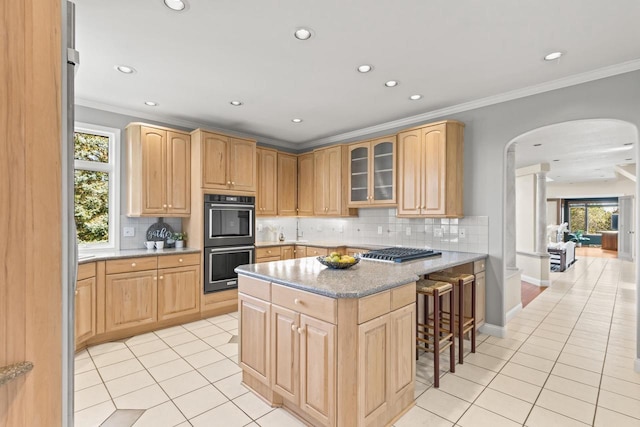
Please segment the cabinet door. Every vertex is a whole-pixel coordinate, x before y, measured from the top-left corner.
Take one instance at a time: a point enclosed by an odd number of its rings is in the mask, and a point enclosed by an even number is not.
[[[314,215],[314,182],[315,177],[314,168],[314,153],[309,153],[298,156],[298,203],[297,214],[309,216]]]
[[[167,132],[167,202],[168,206],[167,213],[176,215],[185,216],[190,214],[191,169],[190,162],[190,136],[179,133]]]
[[[430,126],[422,130],[423,152],[423,160],[424,164],[423,173],[422,208],[422,214],[431,215],[446,215],[445,195],[446,186],[446,124],[441,125]]]
[[[475,274],[476,280],[476,325],[480,325],[484,324],[485,320],[486,300],[486,273],[487,272],[483,271]]]
[[[341,213],[343,192],[342,194],[342,146],[336,146],[326,150],[325,171],[326,215],[339,216]]]
[[[242,368],[250,372],[258,379],[266,385],[270,387],[270,336],[271,304],[267,302],[239,293],[238,295],[240,343],[239,350],[239,363]]]
[[[108,332],[156,322],[157,318],[157,270],[131,273],[110,274],[106,275],[105,292],[105,331]]]
[[[353,144],[349,146],[349,181],[348,185],[349,191],[349,205],[359,206],[371,204],[370,179],[370,154],[370,142],[362,142],[364,143]]]
[[[318,216],[322,215],[326,215],[327,205],[327,196],[326,191],[328,191],[326,181],[326,165],[327,159],[326,150],[314,151],[314,178],[313,182],[314,194],[314,215]]]
[[[297,185],[298,175],[298,161],[297,156],[278,152],[277,158],[278,160],[277,183],[277,206],[278,204],[277,214],[281,216],[293,216],[297,215],[297,207],[298,189]]]
[[[219,135],[202,132],[201,136],[202,170],[202,187],[210,189],[228,189],[230,184],[227,172],[227,159],[229,154],[228,147],[228,137]]]
[[[231,183],[231,189],[239,191],[252,192],[256,192],[256,143],[253,141],[239,139],[229,138],[231,142],[229,156],[229,175]]]
[[[373,420],[387,417],[390,404],[390,374],[389,370],[390,362],[390,336],[389,313],[360,325],[358,329],[358,388],[359,392],[358,401],[358,424],[363,426],[370,425]],[[400,350],[394,347],[393,351]]]
[[[371,204],[375,205],[396,204],[396,170],[395,166],[396,148],[395,136],[377,139],[371,142],[371,150],[372,154],[370,166],[371,173],[370,186]]]
[[[422,180],[421,155],[421,134],[419,130],[403,132],[398,134],[398,215],[419,215],[421,210],[421,184]]]
[[[281,249],[281,254],[280,258],[281,260],[285,260],[294,259],[294,250],[293,246],[282,246]]]
[[[274,391],[283,396],[297,405],[299,394],[299,334],[297,330],[300,326],[299,321],[300,315],[292,311],[276,305],[272,305],[271,340],[271,363],[272,387]]]
[[[335,426],[336,420],[336,326],[332,324],[303,315],[300,315],[300,407],[308,414],[326,426]]]
[[[277,151],[275,150],[258,148],[256,151],[257,155],[257,176],[258,180],[257,197],[256,215],[264,215],[273,216],[277,215],[277,185],[278,181],[277,172]]]
[[[75,297],[75,342],[76,346],[94,336],[96,332],[96,278],[92,277],[77,281]]]
[[[185,267],[170,268],[158,270],[158,279],[157,283],[158,291],[158,320],[164,320],[200,312],[200,270],[199,266],[187,266]]]
[[[307,257],[307,248],[306,246],[302,246],[296,245],[294,250],[295,256],[295,258],[303,258]]]
[[[142,153],[142,183],[143,199],[142,214],[164,214],[167,208],[166,193],[166,141],[167,135],[166,131],[156,129],[148,127],[141,127]]]
[[[414,400],[415,375],[415,355],[416,333],[415,329],[416,319],[416,315],[415,304],[411,304],[390,313],[390,341],[391,357],[390,372],[391,382],[390,386],[391,392],[391,402],[395,402],[399,400],[409,400],[401,405],[403,408],[405,404]]]

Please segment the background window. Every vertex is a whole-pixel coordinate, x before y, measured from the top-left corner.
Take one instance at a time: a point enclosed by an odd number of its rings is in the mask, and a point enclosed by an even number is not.
[[[617,225],[618,203],[617,198],[608,198],[604,199],[572,200],[565,200],[567,209],[569,228],[571,232],[581,231],[585,234],[594,235],[600,234],[601,231],[609,231],[617,229]]]
[[[119,192],[117,162],[119,147],[119,130],[92,125],[85,125],[77,124],[74,135],[74,145],[75,191],[74,195],[75,207],[75,217],[78,241],[81,249],[96,249],[101,248],[112,249],[117,247],[118,225],[118,208]]]

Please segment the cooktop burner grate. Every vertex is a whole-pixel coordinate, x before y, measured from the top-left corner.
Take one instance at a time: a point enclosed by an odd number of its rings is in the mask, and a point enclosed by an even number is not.
[[[395,247],[388,248],[375,250],[362,254],[360,258],[367,260],[401,263],[402,262],[441,255],[441,253],[430,249],[409,248]]]

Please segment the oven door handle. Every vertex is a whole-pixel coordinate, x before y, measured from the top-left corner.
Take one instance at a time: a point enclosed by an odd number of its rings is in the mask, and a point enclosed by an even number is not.
[[[246,205],[226,204],[220,204],[222,205],[215,204],[211,204],[210,203],[209,208],[221,209],[230,208],[228,209],[237,208],[242,208],[247,210],[251,210],[255,208],[255,205]]]
[[[234,247],[232,248],[228,247],[216,249],[209,249],[208,253],[219,253],[223,252],[226,253],[232,253],[245,251],[250,250],[254,250],[254,246],[247,246],[245,247]]]

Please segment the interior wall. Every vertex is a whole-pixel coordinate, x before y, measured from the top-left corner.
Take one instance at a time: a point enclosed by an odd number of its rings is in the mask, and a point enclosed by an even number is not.
[[[595,197],[617,197],[625,195],[635,195],[635,182],[622,177],[621,179],[601,181],[566,183],[551,182],[547,184],[547,198],[572,198]]]
[[[536,252],[536,220],[535,216],[536,202],[536,178],[535,173],[516,177],[516,193],[515,197],[516,203],[516,250],[524,252]]]
[[[558,215],[559,206],[560,200],[547,200],[547,225],[558,225],[561,218]],[[547,195],[549,192],[549,186],[547,186]]]

